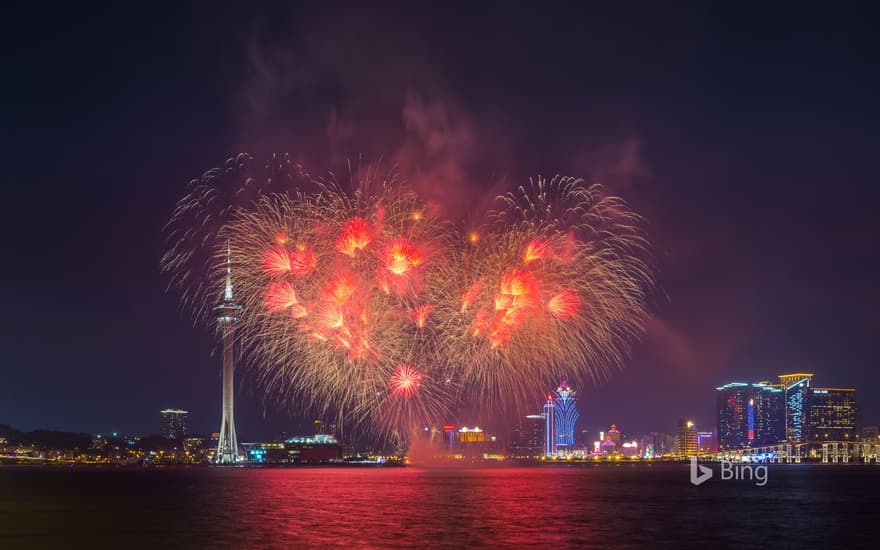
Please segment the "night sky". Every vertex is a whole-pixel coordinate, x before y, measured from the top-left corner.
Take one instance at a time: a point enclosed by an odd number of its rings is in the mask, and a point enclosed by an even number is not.
[[[164,248],[162,228],[188,181],[243,150],[262,158],[274,151],[288,152],[318,173],[350,157],[398,165],[409,182],[454,217],[474,216],[498,193],[538,175],[569,174],[604,183],[648,218],[660,287],[652,306],[656,318],[625,368],[600,387],[579,389],[580,426],[599,431],[614,422],[626,433],[673,430],[678,418],[693,417],[700,429],[714,429],[714,386],[731,381],[758,381],[789,371],[814,371],[817,385],[856,387],[866,424],[880,423],[880,376],[877,359],[880,218],[876,213],[880,118],[876,16],[829,5],[811,13],[799,5],[719,11],[705,8],[646,12],[631,5],[616,12],[558,4],[554,10],[513,9],[505,3],[438,7],[315,3],[303,7],[217,8],[214,4],[40,8],[20,13],[3,10],[1,137],[4,154],[0,422],[22,429],[45,428],[94,432],[155,433],[161,407],[187,408],[195,432],[217,431],[220,411],[220,364],[210,332],[194,327],[157,267]],[[265,405],[246,377],[236,401],[239,439],[250,440],[300,430],[300,421]]]

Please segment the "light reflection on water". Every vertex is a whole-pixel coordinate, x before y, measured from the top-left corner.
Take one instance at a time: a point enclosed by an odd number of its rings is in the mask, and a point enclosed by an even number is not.
[[[456,547],[590,546],[639,547],[668,543],[756,545],[765,546],[784,533],[785,545],[870,544],[880,497],[880,466],[857,467],[787,466],[771,467],[767,487],[755,487],[753,483],[712,480],[697,488],[689,485],[687,465],[553,466],[511,468],[449,469],[347,467],[267,469],[237,468],[181,468],[149,469],[0,467],[0,548],[43,547],[66,544],[104,546],[271,548],[334,546],[389,547],[407,546]]]

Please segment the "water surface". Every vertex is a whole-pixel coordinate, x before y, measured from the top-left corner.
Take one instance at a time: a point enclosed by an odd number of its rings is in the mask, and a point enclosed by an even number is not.
[[[303,467],[281,469],[189,467],[145,469],[117,469],[110,467],[0,467],[0,548],[103,547],[138,548],[287,548],[336,546],[361,547],[576,547],[717,546],[756,547],[875,546],[880,515],[880,466],[783,465],[770,468],[768,485],[713,479],[698,487],[690,485],[687,465],[671,464],[637,465],[604,465],[466,469]]]

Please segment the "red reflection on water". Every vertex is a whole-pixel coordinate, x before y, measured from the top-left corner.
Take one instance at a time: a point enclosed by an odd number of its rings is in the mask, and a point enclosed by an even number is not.
[[[565,471],[552,472],[544,468],[423,469],[416,467],[390,468],[300,468],[228,471],[223,473],[235,479],[228,487],[227,513],[248,537],[237,542],[259,547],[279,545],[308,546],[366,545],[371,547],[408,546],[432,542],[459,547],[501,545],[548,545],[583,540],[583,522],[592,515],[589,507],[564,496],[573,490]],[[575,539],[571,529],[579,525]]]

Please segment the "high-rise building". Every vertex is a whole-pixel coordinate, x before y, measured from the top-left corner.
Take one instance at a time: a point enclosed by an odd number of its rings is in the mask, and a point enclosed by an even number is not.
[[[231,251],[227,245],[227,270],[223,302],[214,309],[218,315],[217,320],[222,336],[223,350],[222,391],[223,396],[221,425],[216,457],[216,461],[221,464],[232,464],[238,462],[240,457],[235,427],[233,406],[234,390],[234,328],[240,316],[241,308],[234,300],[231,278]]]
[[[792,373],[778,376],[779,381],[785,392],[786,412],[786,440],[793,442],[806,442],[804,423],[808,405],[808,392],[813,374],[807,373]]]
[[[680,420],[676,436],[676,456],[679,458],[686,458],[698,455],[697,438],[697,430],[694,424],[691,420]]]
[[[785,421],[786,417],[785,394],[781,385],[773,385],[762,382],[751,385],[750,403],[752,418],[750,426],[751,446],[758,446],[774,445],[786,440],[786,432]]]
[[[543,414],[536,414],[527,416],[521,420],[511,434],[510,449],[511,456],[518,458],[532,458],[539,457],[544,454],[544,440],[545,420]]]
[[[735,382],[716,388],[716,401],[718,444],[720,450],[736,449],[751,446],[773,445],[785,439],[785,412],[784,391],[781,386],[769,384],[765,382],[748,384],[748,383]]]
[[[553,393],[547,394],[547,400],[543,407],[543,414],[545,423],[544,444],[544,456],[549,458],[557,455],[557,444],[555,418],[555,406],[553,400]]]
[[[187,419],[188,411],[177,409],[166,409],[159,412],[162,419],[160,433],[163,437],[170,439],[180,438],[186,436],[187,432]]]
[[[733,382],[716,388],[716,394],[717,430],[720,450],[734,449],[744,447],[748,444],[748,416],[749,384]]]
[[[806,421],[804,427],[806,440],[811,443],[826,441],[858,441],[860,436],[856,400],[856,390],[840,388],[823,388],[811,387],[808,392],[808,405],[805,417]]]
[[[562,381],[560,385],[555,392],[555,397],[554,401],[555,409],[555,417],[556,439],[557,451],[569,449],[574,446],[574,432],[575,424],[579,416],[579,412],[576,407],[575,400],[576,392],[569,387],[566,381]]]

